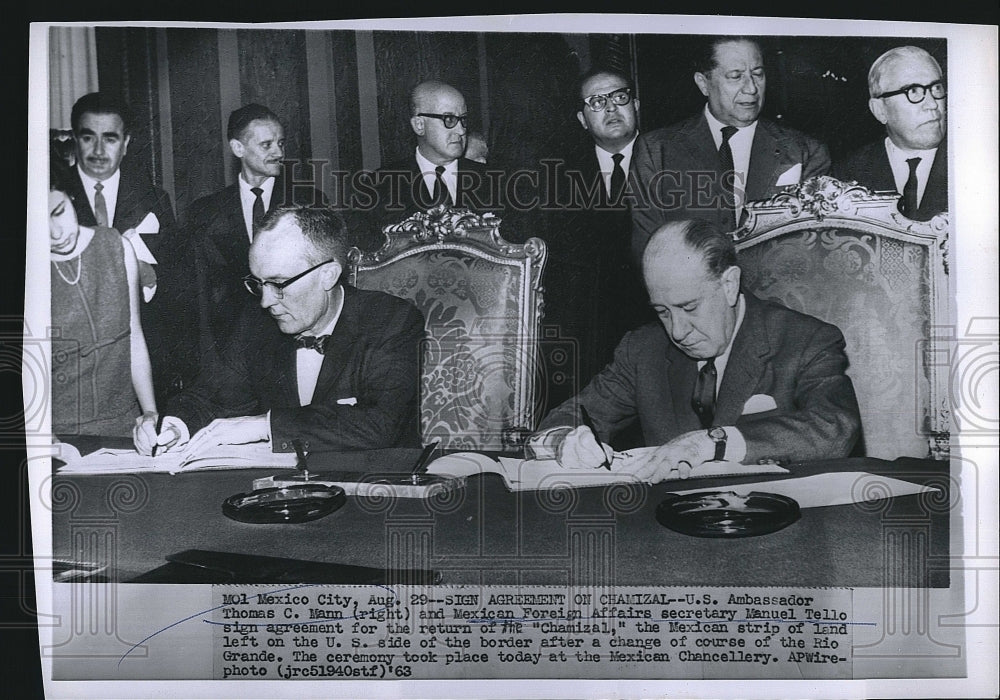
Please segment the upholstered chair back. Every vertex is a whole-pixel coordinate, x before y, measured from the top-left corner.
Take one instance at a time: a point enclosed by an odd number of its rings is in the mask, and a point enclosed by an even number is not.
[[[516,447],[537,422],[534,393],[538,361],[538,338],[542,307],[541,276],[546,258],[545,243],[534,237],[522,244],[509,243],[499,236],[500,219],[492,215],[478,215],[462,209],[438,207],[384,228],[385,242],[379,251],[364,253],[355,248],[351,252],[351,280],[359,288],[379,290],[413,301],[425,316],[427,333],[423,349],[420,409],[421,433],[425,444],[438,440],[443,449],[507,450]]]
[[[947,266],[948,214],[942,214],[925,223],[903,217],[896,208],[897,195],[873,194],[864,188],[823,176],[814,178],[768,200],[748,203],[745,224],[735,233],[744,288],[762,298],[774,300],[836,325],[844,332],[851,376],[862,412],[863,448],[867,455],[881,458],[947,456],[948,445],[947,360],[942,354],[949,299]]]

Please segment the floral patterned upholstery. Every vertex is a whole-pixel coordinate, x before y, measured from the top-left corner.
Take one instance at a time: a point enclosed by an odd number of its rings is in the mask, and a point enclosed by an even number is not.
[[[852,378],[861,409],[864,453],[881,458],[943,456],[947,453],[948,407],[934,356],[934,328],[947,322],[947,293],[945,244],[947,239],[947,214],[940,215],[930,222],[914,222],[901,216],[894,205],[898,196],[873,195],[865,189],[820,176],[767,201],[748,203],[748,220],[736,234],[744,287],[761,298],[774,300],[837,325],[844,333]]]
[[[380,290],[413,301],[425,316],[427,332],[423,354],[421,393],[421,431],[424,444],[439,440],[443,449],[505,450],[518,445],[522,436],[535,428],[534,386],[538,359],[537,346],[542,303],[540,280],[546,256],[545,243],[534,238],[521,245],[505,242],[499,235],[500,219],[490,215],[477,216],[465,210],[440,207],[385,228],[386,242],[378,252],[362,254],[358,249],[351,250],[352,276],[357,287]]]

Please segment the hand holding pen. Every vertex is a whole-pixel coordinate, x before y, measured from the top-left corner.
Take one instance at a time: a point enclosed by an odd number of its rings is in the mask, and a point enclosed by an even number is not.
[[[613,451],[610,446],[601,442],[593,423],[585,408],[581,405],[581,416],[583,420],[583,425],[576,427],[567,434],[560,445],[557,452],[557,460],[562,467],[572,469],[589,469],[604,468],[610,470]]]

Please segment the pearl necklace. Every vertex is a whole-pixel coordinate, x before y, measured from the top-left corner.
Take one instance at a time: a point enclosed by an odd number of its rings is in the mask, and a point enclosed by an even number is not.
[[[75,278],[71,280],[66,277],[62,272],[59,266],[59,261],[52,261],[60,277],[69,285],[74,286],[78,283],[82,272],[82,255],[78,256],[77,255],[78,265]]]

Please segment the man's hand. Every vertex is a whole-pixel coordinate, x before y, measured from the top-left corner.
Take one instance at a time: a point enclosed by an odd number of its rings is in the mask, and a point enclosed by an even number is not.
[[[269,425],[266,415],[257,416],[217,419],[201,430],[192,438],[183,455],[185,461],[197,455],[200,451],[220,445],[229,445],[244,444],[269,440]]]
[[[185,444],[189,438],[189,432],[183,421],[173,416],[164,416],[160,432],[156,433],[157,413],[146,412],[136,419],[136,424],[133,430],[133,440],[138,454],[150,456],[155,445],[158,455],[169,451],[175,447]]]
[[[591,430],[584,426],[578,426],[569,432],[558,446],[556,458],[560,466],[567,469],[594,469],[602,467],[606,461],[611,462],[613,451],[609,445],[598,442]]]
[[[652,451],[648,454],[629,463],[627,470],[639,480],[654,483],[671,478],[687,479],[691,474],[691,470],[714,457],[714,443],[704,430],[696,430],[681,435]]]

